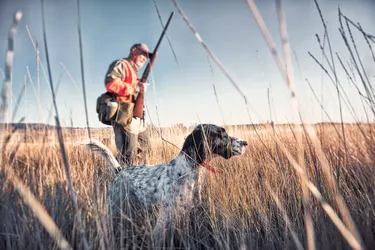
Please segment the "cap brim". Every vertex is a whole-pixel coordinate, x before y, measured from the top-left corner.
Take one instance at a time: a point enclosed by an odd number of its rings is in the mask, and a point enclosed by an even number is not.
[[[153,56],[154,53],[150,51],[147,51],[139,47],[138,48],[138,49],[145,53],[150,57]]]
[[[145,52],[147,53],[149,57],[151,57],[155,54],[154,53],[150,51],[151,52]]]

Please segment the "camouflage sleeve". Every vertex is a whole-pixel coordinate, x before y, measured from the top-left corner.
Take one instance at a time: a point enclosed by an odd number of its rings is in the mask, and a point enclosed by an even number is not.
[[[119,61],[116,62],[111,64],[106,76],[105,82],[107,91],[121,96],[125,96],[134,94],[134,88],[133,88],[131,83],[129,83],[125,82],[126,76],[126,72],[124,68],[124,64]]]

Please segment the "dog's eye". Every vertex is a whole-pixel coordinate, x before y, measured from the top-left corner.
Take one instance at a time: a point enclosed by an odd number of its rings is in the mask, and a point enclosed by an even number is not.
[[[227,142],[229,140],[229,136],[225,133],[221,133],[220,137],[223,142]]]

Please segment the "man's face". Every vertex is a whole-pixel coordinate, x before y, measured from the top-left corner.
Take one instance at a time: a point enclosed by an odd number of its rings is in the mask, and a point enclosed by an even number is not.
[[[138,68],[142,68],[142,67],[146,61],[148,57],[147,55],[148,54],[143,51],[137,48],[133,48],[131,52],[131,57],[130,55],[131,60],[135,63]]]

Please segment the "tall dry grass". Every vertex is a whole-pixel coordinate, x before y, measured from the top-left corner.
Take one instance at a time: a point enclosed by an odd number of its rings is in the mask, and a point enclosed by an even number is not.
[[[183,248],[239,249],[243,247],[247,249],[292,249],[297,247],[290,233],[291,229],[304,247],[306,242],[301,187],[301,183],[287,158],[279,151],[273,138],[274,132],[293,156],[297,157],[298,151],[294,128],[287,125],[275,125],[275,132],[270,126],[246,127],[227,127],[228,132],[235,136],[246,139],[249,143],[246,155],[228,160],[214,158],[212,164],[225,171],[220,174],[207,173],[204,184],[202,203],[198,205],[188,214],[175,213],[177,223],[168,232],[165,241],[166,247]],[[358,228],[365,245],[370,249],[374,246],[375,214],[374,208],[375,196],[373,189],[375,178],[373,167],[375,163],[374,147],[367,137],[374,132],[374,126],[366,124],[346,124],[347,148],[350,152],[349,157],[345,159],[345,148],[331,124],[319,125],[323,149],[326,154],[332,173],[336,174],[338,167],[342,171],[338,180],[340,191]],[[39,131],[28,131],[28,138],[23,140],[15,139],[9,143],[4,159],[9,159],[16,144],[21,144],[10,166],[47,210],[64,236],[75,250],[82,248],[82,236],[79,231],[58,143],[53,143],[55,132],[49,131],[49,143],[43,144]],[[87,130],[64,130],[66,146],[74,186],[87,240],[91,249],[114,249],[133,242],[136,248],[154,248],[148,227],[138,235],[134,233],[132,238],[118,239],[113,231],[113,224],[106,210],[108,188],[113,179],[112,172],[105,165],[102,159],[95,157],[94,162],[90,154],[81,147],[74,145],[78,138],[87,138]],[[5,175],[1,174],[0,249],[57,249],[56,244],[20,197]],[[317,201],[312,198],[311,211],[315,232],[315,244],[318,249],[345,249],[350,248],[337,229],[328,218]],[[308,177],[320,191],[328,203],[339,213],[333,190],[322,172],[321,165],[307,135],[304,139],[304,157]],[[164,162],[174,159],[179,149],[164,142],[156,131],[151,138],[150,164]],[[164,138],[180,147],[189,129],[176,128],[163,131]],[[113,139],[111,130],[102,129],[93,132],[93,136],[106,143],[114,151]],[[17,131],[15,138],[22,138],[24,131]],[[98,173],[98,179],[94,180],[94,173]],[[100,193],[94,192],[97,186]]]
[[[317,1],[315,1],[324,29],[323,46],[317,34],[317,39],[321,49],[323,62],[319,62],[313,54],[309,53],[336,87],[341,123],[332,123],[300,126],[295,124],[277,125],[270,124],[226,127],[231,135],[248,140],[249,144],[246,154],[226,161],[216,157],[211,164],[223,170],[221,174],[207,174],[204,182],[202,203],[187,212],[174,211],[175,224],[168,228],[162,246],[155,244],[150,236],[155,217],[153,213],[144,213],[146,224],[138,224],[135,216],[123,214],[120,224],[112,219],[107,207],[107,192],[113,179],[112,173],[98,156],[93,156],[74,143],[81,138],[96,137],[115,151],[111,129],[91,129],[87,121],[87,129],[62,129],[59,124],[58,108],[54,102],[57,130],[40,130],[2,128],[0,186],[0,249],[7,249],[90,249],[116,249],[120,248],[147,249],[163,248],[214,249],[320,249],[375,248],[374,204],[374,125],[370,123],[344,124],[342,114],[343,107],[354,110],[337,76],[335,62],[326,24]],[[363,66],[352,31],[356,29],[363,35],[375,60],[371,45],[374,38],[342,13],[339,8],[340,33],[349,52],[352,72],[348,71],[342,58],[336,54],[341,66],[361,97],[368,120],[375,114],[374,90]],[[285,19],[280,0],[276,1],[281,35],[286,64],[281,61],[270,35],[253,1],[248,0],[249,6],[260,28],[289,88],[296,118],[299,114],[297,96],[293,84],[293,72]],[[153,130],[148,161],[153,164],[169,161],[176,156],[184,138],[192,129],[179,126],[171,129],[164,129],[162,139],[159,130]],[[220,61],[204,42],[175,1],[173,1],[195,36],[245,101],[247,109],[250,109],[246,96],[227,72]],[[56,94],[51,75],[49,74],[50,89],[54,100]],[[326,37],[329,50],[329,54],[324,50]],[[82,70],[83,93],[85,98],[84,74]],[[82,48],[80,44],[81,68],[83,64]],[[361,80],[354,80],[354,69]],[[46,45],[47,62],[49,71],[48,50]],[[9,97],[4,94],[3,98],[6,102]],[[79,1],[77,1],[79,23]],[[38,57],[38,47],[34,45]],[[6,74],[12,70],[8,66]]]

